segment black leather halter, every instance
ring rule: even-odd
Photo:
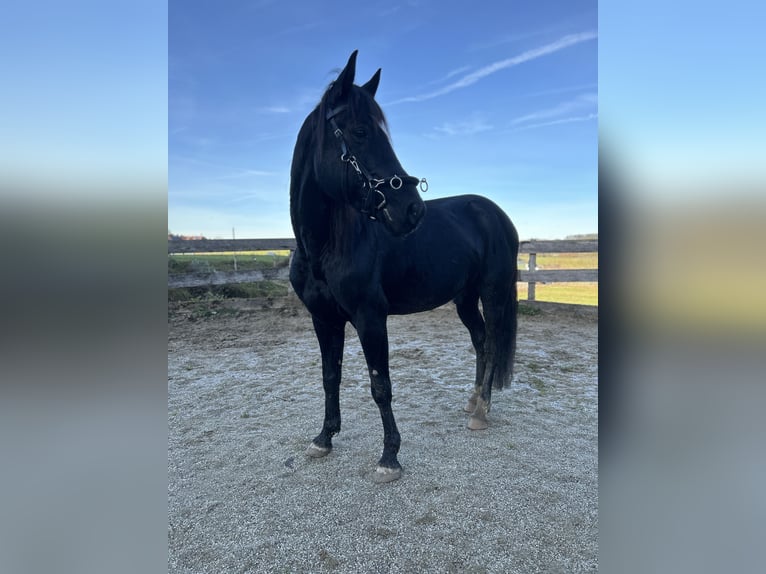
[[[419,179],[408,175],[402,176],[394,175],[389,178],[375,178],[351,152],[342,131],[335,120],[335,116],[347,108],[347,104],[343,104],[335,108],[329,110],[325,117],[330,123],[333,133],[340,143],[341,151],[340,160],[350,164],[360,179],[364,200],[361,212],[372,220],[377,220],[376,213],[382,210],[388,217],[386,209],[387,199],[383,191],[380,187],[385,184],[393,190],[398,190],[406,183],[419,186],[421,192],[427,192],[428,184],[425,178]]]

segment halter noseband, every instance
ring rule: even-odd
[[[366,190],[363,207],[360,211],[372,220],[377,220],[375,214],[382,209],[384,213],[389,218],[386,208],[387,199],[380,186],[386,183],[393,190],[399,190],[405,182],[418,185],[422,192],[427,192],[428,184],[425,178],[420,179],[410,176],[401,177],[395,174],[389,178],[375,178],[356,158],[350,151],[347,144],[342,131],[335,120],[336,115],[347,108],[347,104],[343,104],[335,108],[331,109],[327,112],[326,118],[330,123],[333,133],[340,143],[341,151],[340,160],[351,165],[361,181],[362,191]]]

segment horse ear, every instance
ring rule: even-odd
[[[380,79],[381,69],[379,68],[369,81],[361,87],[366,91],[373,97],[375,96],[379,83]]]
[[[356,61],[358,50],[355,50],[351,55],[346,65],[333,84],[333,94],[336,98],[340,98],[348,93],[354,81],[355,73]]]

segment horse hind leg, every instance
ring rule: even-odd
[[[481,383],[477,382],[475,404],[468,426],[471,430],[479,430],[488,428],[487,417],[491,407],[491,396],[493,387],[499,389],[510,383],[512,373],[516,342],[517,314],[516,281],[504,281],[505,289],[494,289],[491,296],[482,297],[482,305],[486,322],[486,335],[484,349],[486,363]]]
[[[495,363],[496,353],[493,310],[491,306],[487,308],[485,301],[481,301],[485,310],[485,318],[481,351],[481,369],[477,360],[477,375],[474,390],[466,408],[470,415],[467,426],[471,430],[484,430],[488,428],[487,416],[490,410],[492,382],[495,376]]]
[[[455,301],[459,317],[470,333],[472,343],[476,353],[476,371],[474,389],[465,408],[465,412],[473,414],[476,410],[480,396],[487,364],[485,350],[486,332],[485,323],[478,306],[478,296],[464,297]],[[481,428],[481,420],[469,421],[469,428]],[[486,419],[484,423],[486,429]]]

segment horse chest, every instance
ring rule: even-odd
[[[379,266],[373,265],[369,259],[362,257],[329,259],[324,266],[328,287],[334,298],[346,308],[356,306],[357,302],[368,297],[380,289],[380,273]]]

